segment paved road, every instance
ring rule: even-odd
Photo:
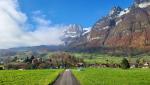
[[[72,73],[68,68],[64,73],[60,75],[60,76],[53,85],[81,85],[79,83]]]

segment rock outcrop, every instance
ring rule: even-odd
[[[83,37],[78,37],[75,41],[77,42],[71,42],[73,43],[69,46],[76,47],[81,47],[88,48],[101,47],[112,48],[116,48],[120,50],[122,49],[123,51],[126,49],[131,49],[143,51],[149,51],[150,49],[150,0],[135,0],[135,3],[131,7],[124,9],[117,7],[112,8],[112,9],[109,14],[98,21],[95,24],[92,28],[90,32],[84,36],[84,40],[83,41]],[[78,45],[77,43],[78,41]]]

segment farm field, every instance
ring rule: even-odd
[[[99,64],[103,63],[107,63],[114,64],[112,63],[116,64],[120,64],[122,59],[126,56],[112,56],[107,54],[93,53],[72,53],[75,57],[82,58],[83,58],[85,63],[92,64],[99,63]],[[145,61],[150,62],[150,56],[145,54],[143,55],[134,56],[126,57],[129,61],[129,62],[134,63],[135,63],[138,58],[140,61],[141,64],[144,60]]]
[[[46,69],[48,70],[4,70],[0,71],[0,84],[3,85],[47,85],[54,81],[60,72],[62,72],[62,70],[52,70]]]
[[[127,70],[108,68],[86,68],[88,69],[83,69],[83,71],[81,71],[73,70],[73,72],[77,79],[80,81],[81,85],[150,85],[150,69],[131,69]]]

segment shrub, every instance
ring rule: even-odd
[[[0,70],[3,70],[3,67],[0,67]]]
[[[125,58],[124,57],[121,63],[121,67],[122,69],[126,69],[130,68],[130,66],[128,60]]]
[[[39,69],[43,69],[50,68],[49,64],[47,63],[40,63],[38,67]]]

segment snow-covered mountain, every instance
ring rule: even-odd
[[[123,52],[131,51],[134,52],[133,50],[138,53],[139,52],[146,52],[150,50],[150,0],[135,0],[134,4],[131,6],[127,8],[123,9],[121,7],[117,6],[118,7],[113,7],[111,11],[104,17],[98,20],[93,26],[90,32],[88,32],[85,36],[81,36],[71,41],[74,41],[69,45],[72,47],[88,48],[103,47],[116,49],[120,49],[116,51],[119,52],[120,52],[122,48]]]
[[[80,25],[74,24],[70,24],[64,31],[64,35],[65,33],[64,37],[67,38],[71,38],[80,37],[82,35],[83,31],[83,27]]]
[[[139,53],[146,52],[150,52],[150,0],[135,0],[134,4],[133,5],[129,7],[124,9],[118,6],[112,8],[108,14],[100,19],[90,28],[84,28],[80,25],[74,24],[70,24],[68,27],[67,25],[65,31],[64,29],[64,34],[62,37],[63,42],[64,40],[65,45],[62,50],[64,50],[64,48],[68,49],[68,47],[71,48],[79,48],[80,51],[80,48],[86,49],[86,50],[90,48],[90,51],[94,49],[92,48],[105,48],[107,49],[106,52],[109,52],[108,49],[116,53],[119,52],[133,52]],[[56,50],[60,50],[59,46],[58,49]]]
[[[80,25],[75,24],[71,24],[68,26],[67,27],[64,31],[64,35],[62,39],[64,41],[65,45],[69,45],[74,42],[76,42],[74,41],[84,36],[89,32],[90,32],[90,28],[84,28]]]
[[[149,6],[150,6],[150,0],[135,0],[135,5],[136,7],[145,8]]]

